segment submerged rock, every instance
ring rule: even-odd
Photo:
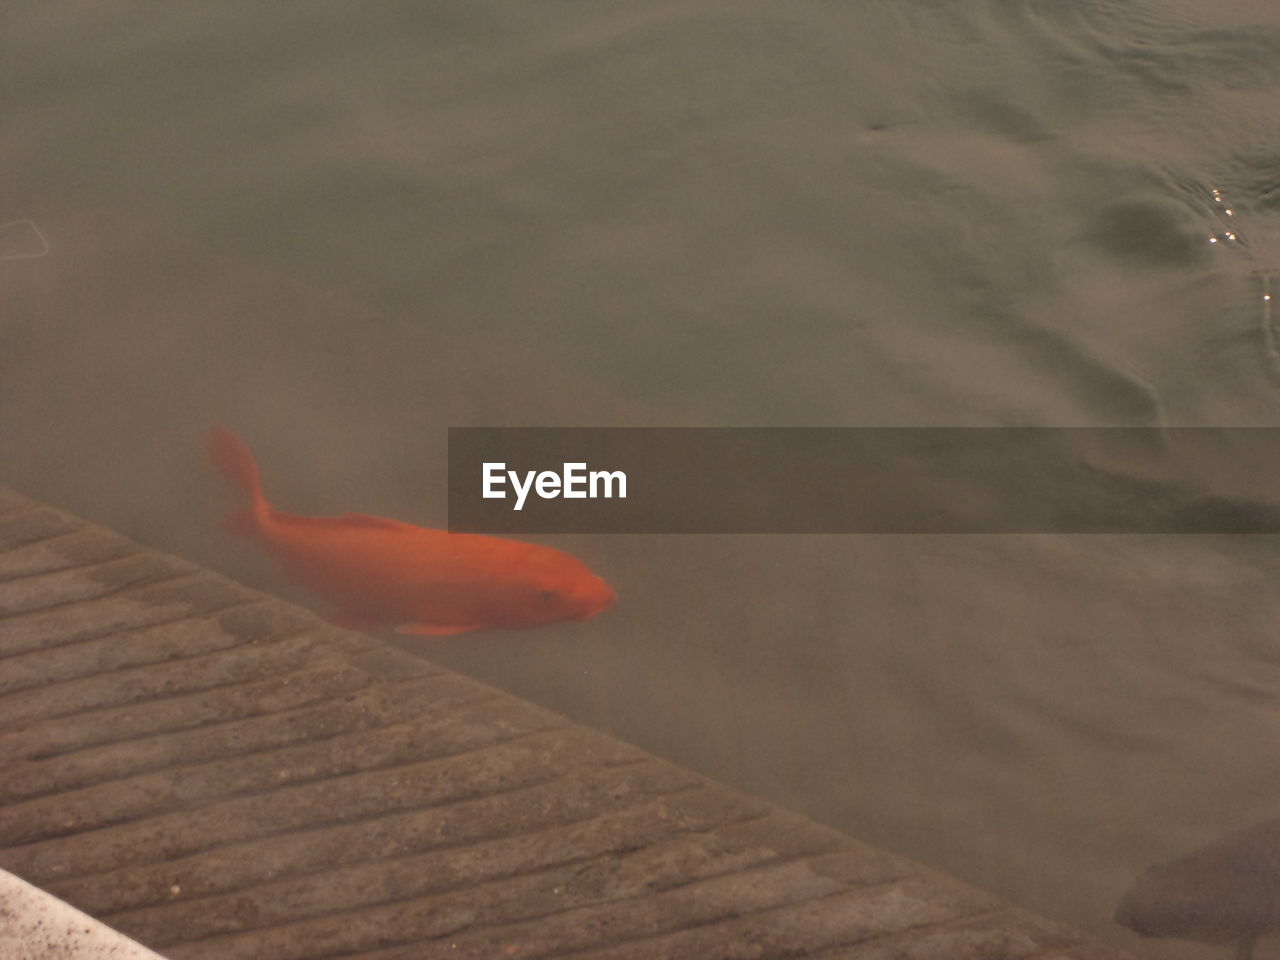
[[[1236,945],[1238,960],[1249,960],[1258,937],[1280,932],[1280,819],[1275,819],[1228,835],[1220,840],[1180,858],[1148,868],[1121,899],[1115,913],[1115,921],[1143,935]]]

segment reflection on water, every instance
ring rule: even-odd
[[[1256,0],[1090,0],[1069,4],[995,0],[849,4],[760,0],[571,4],[209,6],[184,0],[110,19],[84,0],[17,0],[7,5],[0,71],[0,224],[0,309],[0,481],[299,600],[221,534],[198,438],[209,423],[230,423],[259,439],[274,493],[303,515],[360,511],[439,528],[444,523],[446,426],[611,426],[1275,426],[1280,410],[1273,311],[1279,149],[1280,7]],[[606,577],[623,598],[607,617],[521,637],[496,632],[414,642],[415,650],[1139,950],[1153,949],[1111,920],[1114,902],[1139,870],[1224,829],[1277,816],[1278,564],[1270,538],[1236,537],[547,537]],[[1215,957],[1211,949],[1164,942],[1160,954]],[[1143,477],[1150,464],[1105,462],[1116,477]]]
[[[1220,189],[1211,188],[1213,209],[1220,222],[1219,230],[1208,239],[1211,244],[1221,244],[1244,251],[1254,265],[1253,273],[1257,280],[1259,309],[1259,327],[1273,376],[1280,382],[1280,349],[1277,345],[1273,316],[1273,291],[1276,275],[1280,265],[1273,261],[1264,248],[1261,260],[1255,253],[1246,233],[1242,232],[1241,221],[1250,219],[1247,211],[1243,211],[1228,201]]]

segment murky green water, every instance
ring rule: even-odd
[[[647,3],[115,4],[12,0],[0,39],[0,481],[267,588],[295,597],[215,525],[220,493],[200,455],[199,434],[211,422],[233,425],[257,450],[272,498],[297,513],[367,512],[443,524],[445,428],[452,425],[1274,425],[1280,415],[1280,376],[1267,293],[1280,266],[1280,11],[1271,2],[930,0],[908,4],[691,0]],[[423,654],[1121,943],[1189,958],[1207,951],[1134,941],[1109,919],[1116,898],[1141,867],[1278,812],[1278,545],[1264,537],[639,537],[555,539],[605,574],[623,597],[603,618],[534,633],[415,642]]]

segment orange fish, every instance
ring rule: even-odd
[[[206,433],[207,447],[212,463],[246,493],[247,505],[228,520],[228,528],[253,538],[280,563],[291,579],[339,608],[333,622],[358,629],[392,624],[399,633],[442,636],[489,628],[527,628],[569,620],[585,620],[608,608],[617,599],[613,588],[574,557],[549,547],[488,536],[433,530],[379,517],[352,514],[331,518],[298,517],[274,509],[263,497],[257,465],[245,444],[226,428],[213,427]]]

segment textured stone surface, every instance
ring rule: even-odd
[[[0,865],[175,960],[273,960],[575,957],[581,960],[655,960],[659,958],[996,960],[1030,957],[1120,960],[1121,954],[925,868],[875,849],[367,637],[333,628],[304,611],[0,489],[0,765]]]
[[[0,956],[8,960],[160,960],[156,954],[15,876],[0,870]]]

